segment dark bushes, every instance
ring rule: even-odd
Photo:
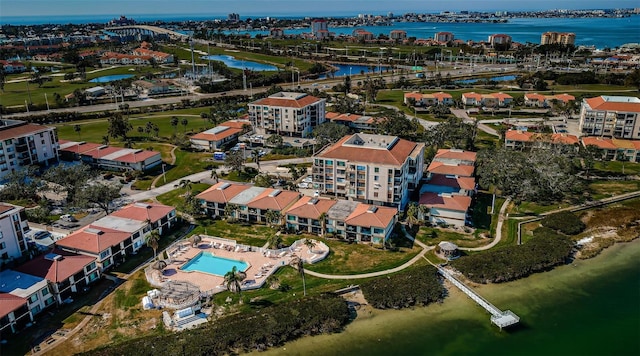
[[[263,350],[303,336],[316,334],[338,332],[348,323],[350,315],[346,302],[339,296],[323,295],[290,302],[285,305],[275,305],[252,311],[226,316],[198,329],[162,336],[151,336],[105,347],[85,353],[87,355],[202,355],[217,355],[234,354],[256,350]]]
[[[567,235],[574,235],[579,233],[583,231],[586,227],[584,223],[575,215],[572,213],[567,211],[563,211],[549,215],[542,219],[541,224],[543,226],[553,230],[561,232]]]
[[[453,266],[460,271],[468,278],[477,283],[485,283],[490,282],[499,283],[521,278],[533,273],[545,270],[565,262],[572,252],[573,243],[568,237],[558,234],[551,230],[542,228],[535,231],[533,239],[523,245],[515,246],[509,246],[468,256],[462,257],[452,262]]]
[[[416,305],[424,305],[443,299],[445,291],[435,268],[430,266],[422,266],[424,267],[411,268],[402,272],[368,281],[361,284],[361,288],[367,301],[374,307],[380,309],[394,308],[397,309],[409,307]]]

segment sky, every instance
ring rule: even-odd
[[[320,16],[337,15],[351,15],[360,13],[375,14],[385,14],[390,11],[399,14],[407,12],[427,13],[445,11],[476,10],[474,11],[575,9],[630,8],[640,7],[640,0],[544,0],[528,1],[506,0],[318,0],[314,1],[308,0],[0,0],[0,23],[3,16],[38,16],[49,15],[53,16],[76,15],[121,15],[130,16],[138,14],[157,14],[161,15],[174,14],[222,15],[234,12],[244,16],[267,16],[290,15]]]

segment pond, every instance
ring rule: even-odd
[[[378,67],[377,65],[373,66],[354,64],[346,64],[332,63],[330,64],[338,69],[330,75],[334,77],[342,77],[350,75],[357,75],[371,73],[378,73],[381,69],[384,73],[389,68],[385,66]],[[323,74],[318,77],[318,79],[326,79],[327,75]]]
[[[202,59],[205,59],[223,62],[227,67],[238,69],[248,69],[254,71],[277,71],[278,69],[276,66],[249,61],[239,60],[232,56],[228,55],[211,55],[207,56],[203,56]]]
[[[507,75],[503,76],[500,76],[489,78],[490,81],[500,82],[501,81],[508,81],[515,80],[517,76],[513,75]],[[456,83],[465,84],[473,84],[485,80],[485,78],[475,78],[477,79],[472,79],[460,80],[456,81]]]
[[[127,79],[132,77],[135,75],[129,74],[120,74],[118,75],[111,75],[98,77],[93,79],[89,80],[89,82],[94,83],[105,83],[118,80]]]

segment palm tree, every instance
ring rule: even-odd
[[[410,203],[409,207],[407,208],[406,215],[406,221],[409,227],[409,229],[412,229],[413,224],[417,222],[417,217],[418,209],[416,204],[414,203]]]
[[[186,190],[186,192],[185,196],[187,197],[191,195],[192,184],[193,182],[187,179],[184,179],[179,182],[179,187]]]
[[[224,214],[227,219],[234,217],[236,215],[235,213],[237,209],[237,204],[227,203],[224,208]]]
[[[77,124],[75,125],[74,126],[74,130],[78,135],[80,141],[81,139],[81,126]]]
[[[279,223],[281,219],[281,214],[277,211],[270,209],[269,208],[265,214],[265,219],[267,223],[268,223],[270,227],[273,227],[274,223]]]
[[[154,259],[156,259],[157,251],[159,247],[159,243],[160,235],[157,229],[155,229],[150,232],[150,234],[145,237],[146,244],[153,249],[154,253]]]
[[[419,205],[418,208],[418,212],[421,217],[423,221],[428,221],[428,217],[430,212],[430,209],[425,205]]]
[[[211,172],[211,176],[210,177],[211,179],[215,179],[216,184],[217,183],[219,182],[219,178],[218,175],[217,170],[213,169]]]
[[[105,145],[109,145],[109,137],[110,136],[106,135],[102,137],[102,144]]]
[[[290,260],[290,265],[296,269],[298,271],[302,278],[303,282],[303,293],[305,297],[306,295],[306,285],[304,269],[304,263],[302,259],[298,256],[297,255],[293,255],[291,262]]]
[[[282,243],[282,237],[278,234],[274,234],[268,238],[267,242],[270,249],[278,249]]]
[[[177,127],[179,123],[179,118],[176,116],[172,116],[170,120],[170,123],[171,125],[174,129],[174,134],[178,133],[177,132]]]
[[[318,219],[321,225],[321,236],[324,236],[326,233],[326,219],[327,215],[326,212],[324,212],[319,215]]]
[[[246,272],[238,271],[236,266],[233,266],[232,270],[226,273],[224,277],[225,284],[228,290],[237,293],[241,296],[241,283],[246,277]]]
[[[251,156],[253,161],[256,163],[258,171],[260,171],[260,150],[258,149],[253,149],[251,152]]]
[[[180,122],[181,124],[184,128],[184,132],[186,133],[186,128],[188,124],[188,119],[186,118],[182,118]]]
[[[308,248],[311,253],[313,249],[317,244],[316,241],[311,239],[306,238],[304,241],[304,245]]]

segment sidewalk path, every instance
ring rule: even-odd
[[[496,226],[496,232],[495,239],[489,244],[484,246],[471,248],[459,247],[460,250],[469,251],[481,251],[489,249],[494,247],[500,242],[502,233],[502,229],[505,218],[506,218],[505,213],[508,206],[511,201],[511,198],[507,198],[504,202],[499,212],[497,225]]]

